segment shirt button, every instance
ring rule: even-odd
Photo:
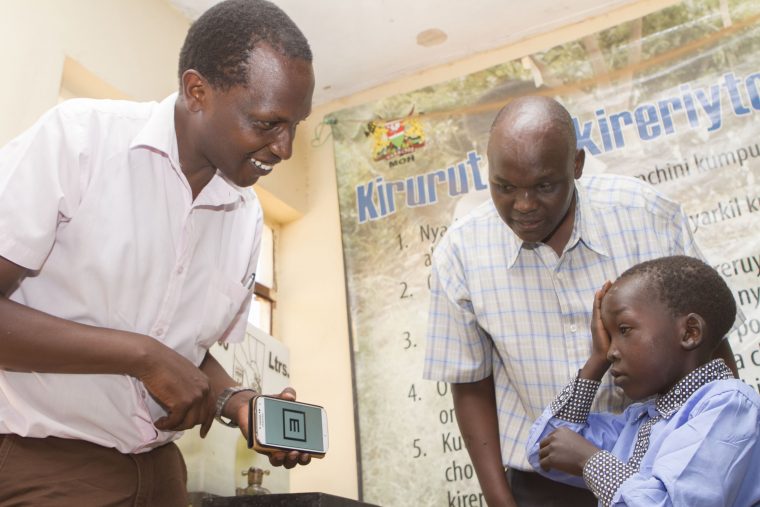
[[[182,274],[184,270],[184,267],[183,266],[179,266],[177,269],[177,274]]]
[[[577,331],[577,326],[573,324],[573,325],[570,326],[570,330],[573,334],[574,333]]]
[[[562,280],[563,278],[563,277],[562,273],[558,273],[557,272],[556,277],[558,280]]]
[[[164,330],[163,328],[156,330],[156,335],[158,336],[162,336],[164,332]]]

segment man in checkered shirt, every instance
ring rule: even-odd
[[[492,506],[551,506],[596,505],[596,498],[587,490],[556,483],[533,472],[525,454],[529,428],[568,380],[576,376],[591,351],[590,319],[594,294],[604,281],[616,279],[623,271],[640,262],[668,255],[682,254],[702,258],[680,206],[635,178],[607,175],[582,178],[585,151],[577,149],[575,129],[569,113],[555,100],[545,97],[525,97],[512,101],[499,112],[492,127],[488,148],[491,198],[452,225],[434,253],[424,378],[451,383],[457,420],[487,502]],[[603,377],[593,411],[621,412],[628,401],[614,387],[608,374]],[[724,340],[716,352],[735,371],[735,365],[728,341]]]

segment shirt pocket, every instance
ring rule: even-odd
[[[221,338],[228,327],[232,325],[233,321],[251,293],[239,280],[228,278],[230,276],[216,270],[210,284],[203,311],[203,316],[196,343],[206,349]]]

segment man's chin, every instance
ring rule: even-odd
[[[546,234],[542,231],[529,231],[517,230],[513,229],[513,232],[517,235],[519,239],[526,243],[539,243],[544,241]]]
[[[236,186],[244,188],[252,186],[257,183],[257,182],[261,176],[253,174],[244,174],[246,175],[236,174],[233,178],[229,175],[224,173],[224,171],[220,171],[220,173],[224,179]]]

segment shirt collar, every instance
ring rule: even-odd
[[[511,253],[507,260],[507,269],[511,269],[515,263],[523,247],[528,248],[532,248],[531,244],[525,244],[509,227],[498,214],[496,210],[496,216],[505,230],[506,235],[507,251]]]
[[[194,202],[194,206],[200,206],[204,205],[215,206],[233,204],[238,201],[244,202],[248,202],[252,200],[254,194],[251,188],[240,187],[229,181],[218,169],[215,174],[203,189]]]
[[[666,417],[668,417],[677,411],[698,389],[711,382],[718,380],[733,379],[734,377],[731,371],[726,365],[722,359],[716,359],[694,370],[672,387],[665,395],[659,396],[656,400],[656,407],[659,413]]]
[[[130,150],[136,148],[146,148],[167,158],[172,168],[187,185],[187,181],[179,163],[178,146],[175,126],[174,113],[178,93],[176,92],[161,101],[155,109],[146,123],[135,137],[130,145]],[[217,170],[215,174],[195,200],[194,205],[225,205],[240,201],[248,202],[254,197],[251,189],[240,187],[232,183]]]
[[[163,100],[158,105],[153,111],[149,119],[135,137],[130,145],[130,149],[142,147],[158,152],[167,157],[175,170],[180,170],[176,133],[174,119],[174,107],[177,99],[178,93],[175,92]]]
[[[576,195],[576,211],[574,227],[566,250],[575,245],[578,241],[582,241],[587,247],[601,255],[609,257],[609,253],[603,241],[601,233],[602,228],[599,222],[599,218],[593,211],[585,188],[576,179],[575,183]]]

